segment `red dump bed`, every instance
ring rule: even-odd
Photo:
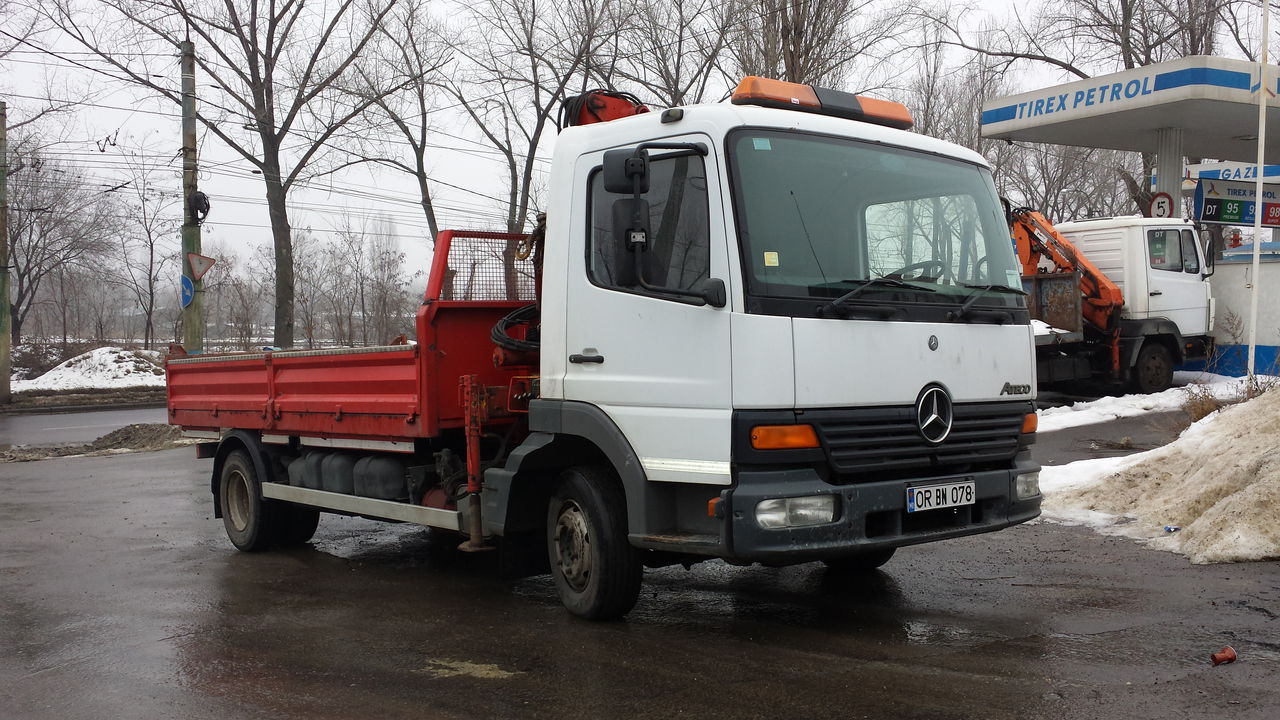
[[[166,362],[169,423],[193,430],[249,429],[271,434],[386,440],[407,440],[433,436],[464,424],[458,384],[462,375],[477,375],[485,386],[506,386],[514,376],[530,374],[528,368],[495,368],[490,333],[502,316],[534,300],[534,278],[531,263],[514,259],[516,243],[524,236],[511,234],[446,231],[437,240],[425,298],[416,315],[417,344],[358,348],[296,350],[208,355],[172,356]]]

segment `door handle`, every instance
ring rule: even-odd
[[[1149,296],[1159,296],[1163,294],[1162,291],[1153,291],[1149,293]]]
[[[604,357],[598,354],[594,355],[574,354],[569,356],[569,362],[581,364],[582,363],[591,363],[602,364],[604,361]]]

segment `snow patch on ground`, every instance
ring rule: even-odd
[[[165,377],[161,353],[157,351],[131,350],[118,347],[102,347],[72,358],[34,379],[13,381],[11,387],[14,392],[134,387],[141,386],[165,386]]]
[[[1105,533],[1137,538],[1154,548],[1181,553],[1197,564],[1280,558],[1280,390],[1271,390],[1252,400],[1222,409],[1192,425],[1174,442],[1161,448],[1121,458],[1099,458],[1041,469],[1044,517],[1050,521],[1091,526]],[[1181,526],[1178,532],[1164,532],[1166,526]]]
[[[1174,387],[1158,393],[1143,395],[1108,396],[1093,401],[1076,403],[1072,405],[1039,410],[1038,432],[1046,432],[1151,413],[1179,409],[1187,397],[1187,390],[1182,387]],[[1218,375],[1212,373],[1179,371],[1174,373],[1174,383],[1179,386],[1198,385],[1220,400],[1236,399],[1243,396],[1247,379]],[[1277,382],[1277,378],[1266,376],[1256,376],[1257,380],[1264,385]]]

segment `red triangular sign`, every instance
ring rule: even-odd
[[[193,279],[199,280],[213,267],[216,262],[215,258],[205,256],[189,252],[187,256],[192,273]]]

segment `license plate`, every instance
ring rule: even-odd
[[[906,488],[907,513],[937,509],[970,505],[976,502],[975,482],[970,481],[929,486]]]

